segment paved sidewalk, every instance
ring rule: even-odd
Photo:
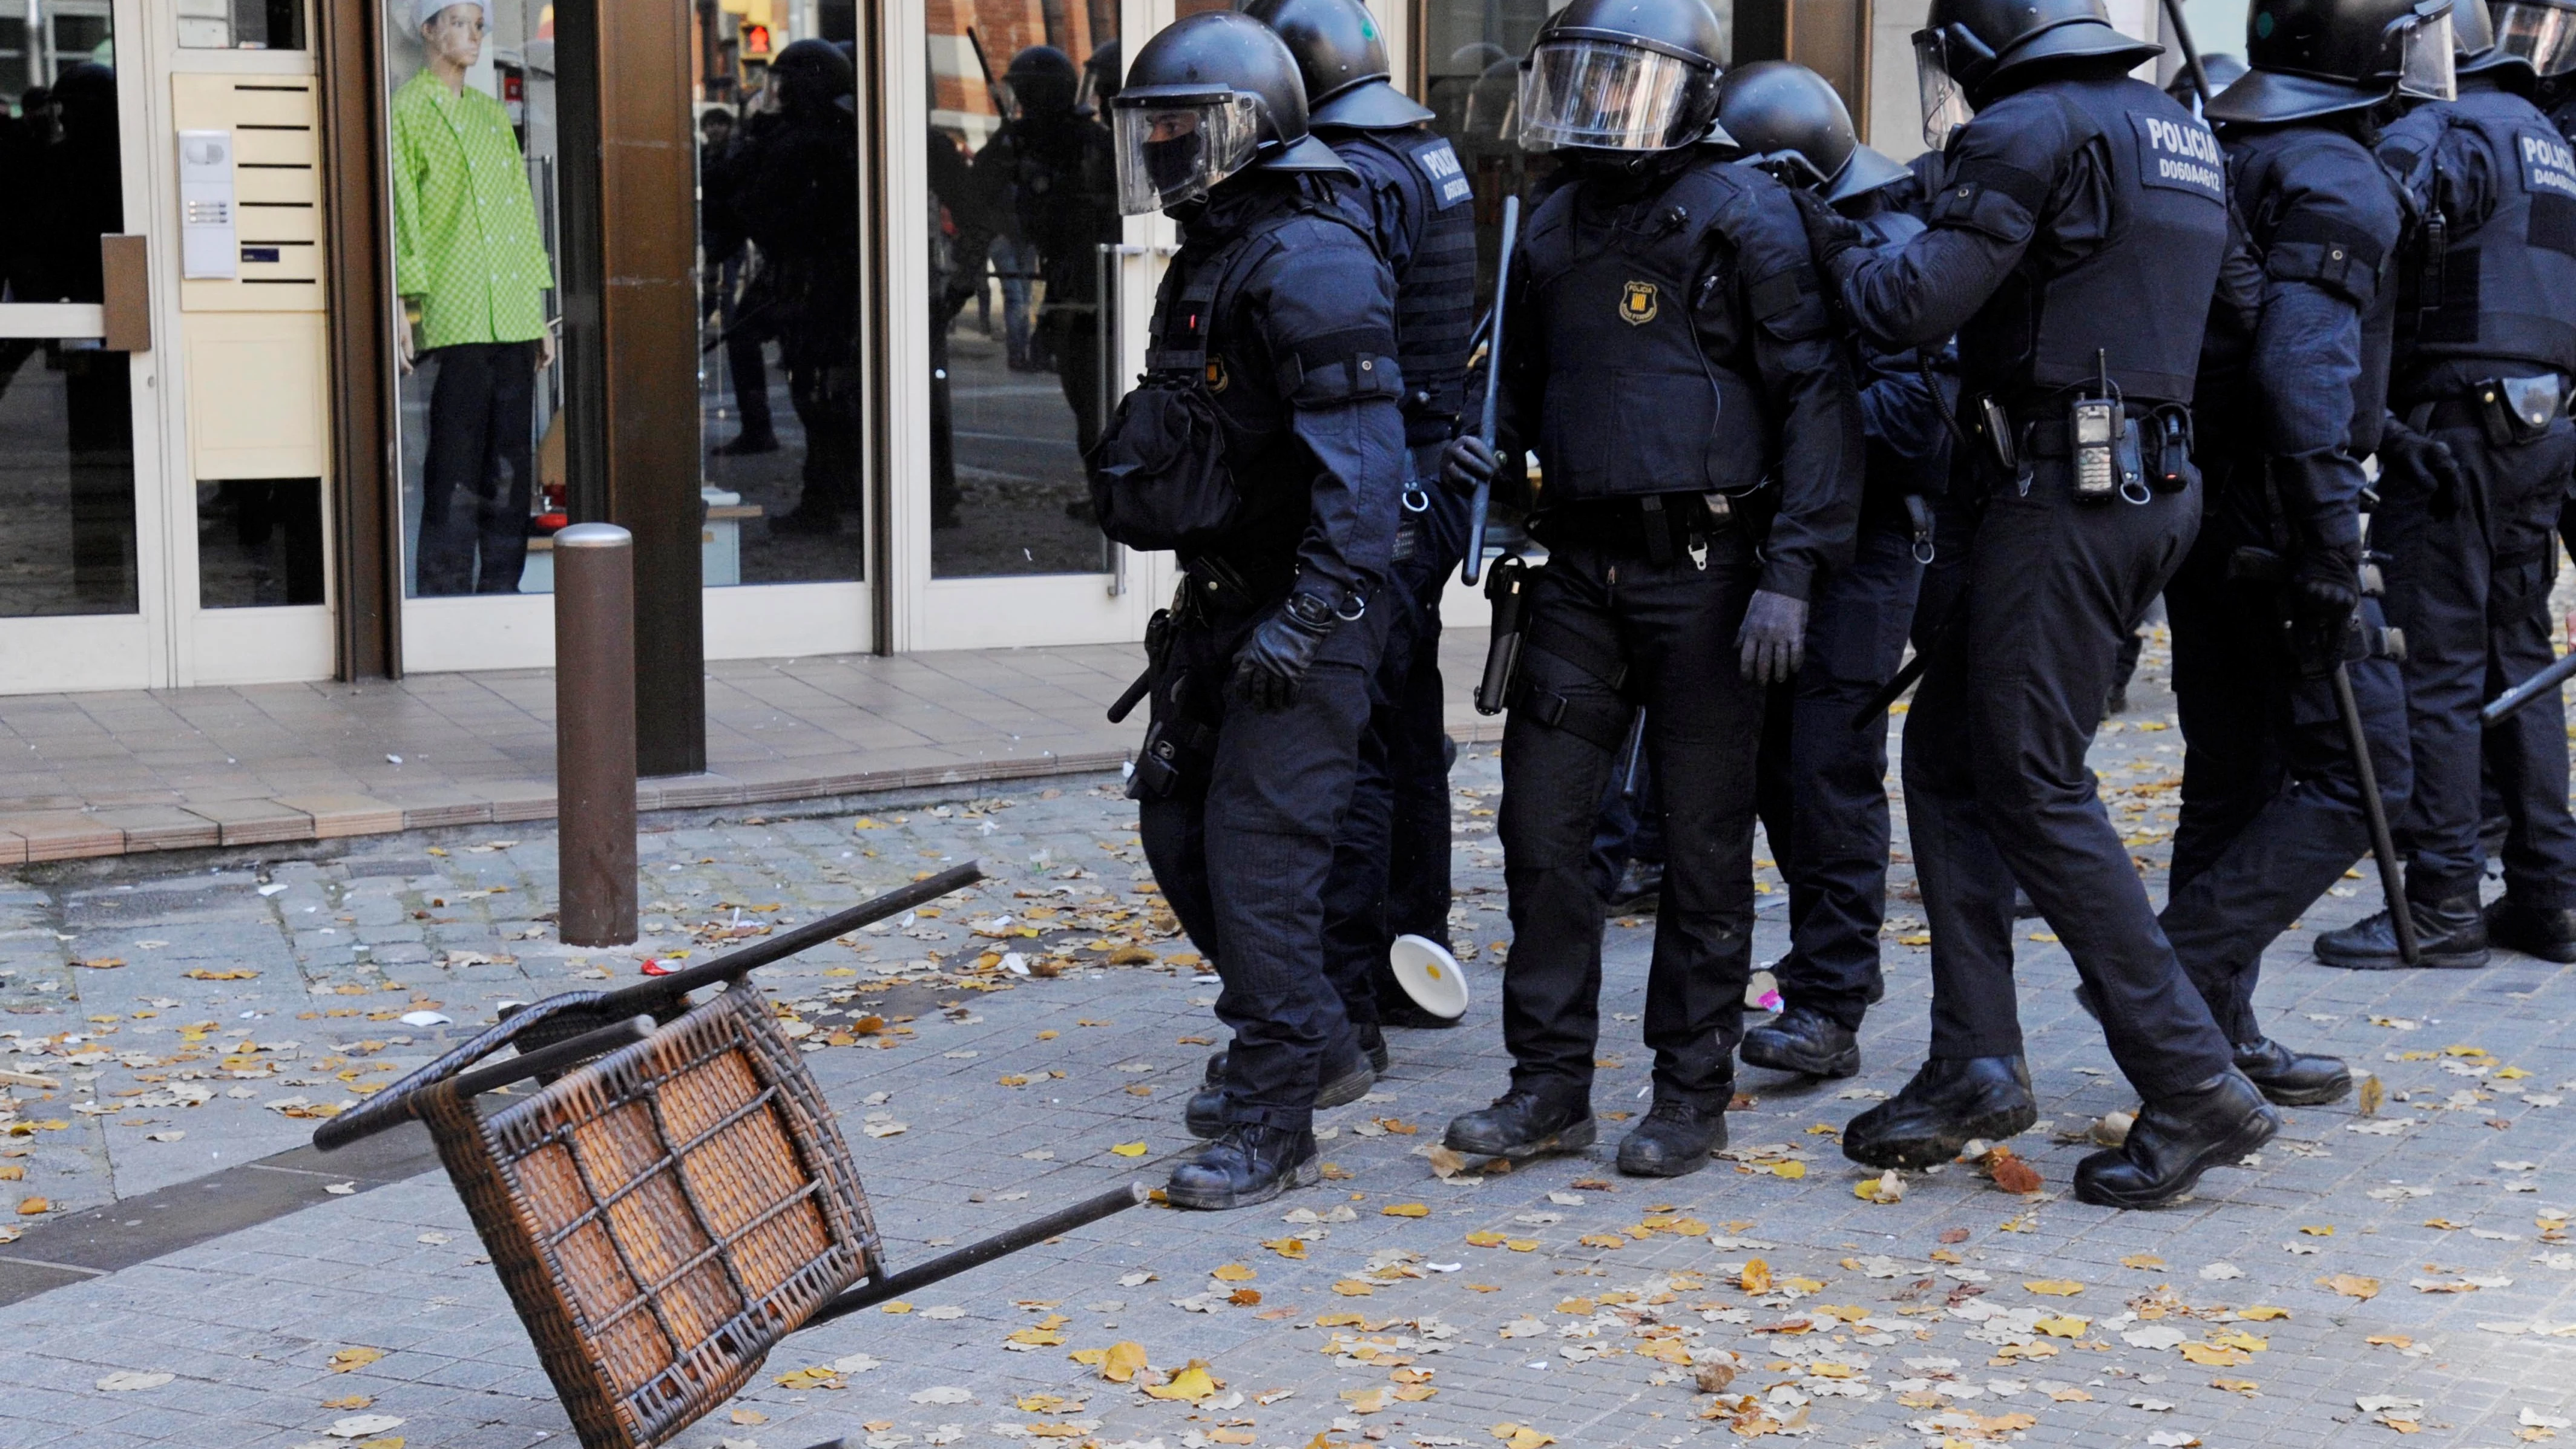
[[[2377,905],[2371,883],[2348,880],[2273,952],[2261,1004],[2279,1036],[2345,1054],[2383,1079],[2384,1105],[2303,1110],[2248,1170],[2213,1173],[2198,1201],[2164,1214],[2110,1214],[2062,1197],[2089,1123],[2129,1105],[2045,923],[2023,923],[2024,1010],[2045,1124],[2012,1145],[2041,1172],[2041,1195],[2009,1196],[1964,1166],[1907,1177],[1901,1202],[1866,1202],[1834,1130],[1909,1074],[1923,1039],[1928,975],[1910,869],[1900,863],[1887,949],[1891,989],[1865,1030],[1866,1074],[1822,1085],[1747,1072],[1729,1161],[1669,1184],[1618,1177],[1608,1142],[1585,1157],[1442,1180],[1421,1149],[1504,1081],[1491,945],[1470,966],[1477,999],[1462,1030],[1397,1034],[1395,1070],[1369,1101],[1325,1115],[1336,1180],[1263,1209],[1209,1216],[1143,1209],[877,1311],[790,1339],[742,1401],[678,1437],[682,1449],[1057,1443],[1138,1449],[1672,1445],[1802,1433],[1831,1446],[2072,1445],[2343,1446],[2391,1441],[2488,1449],[2569,1437],[2576,1410],[2576,1159],[2564,1121],[2576,1083],[2576,972],[2503,954],[2486,972],[2347,975],[2308,962],[2305,937]],[[760,975],[826,1044],[807,1058],[849,1134],[897,1268],[1137,1175],[1157,1181],[1188,1144],[1177,1118],[1208,1046],[1212,987],[1154,909],[1128,806],[1102,778],[986,795],[950,790],[791,819],[728,811],[659,820],[645,847],[654,950],[712,949],[722,936],[816,913],[971,853],[999,877],[973,898]],[[220,1175],[201,1150],[263,1159],[310,1129],[272,1104],[336,1101],[425,1057],[449,1030],[370,1020],[428,1000],[468,1024],[499,1000],[634,972],[633,954],[568,951],[542,939],[554,868],[550,836],[489,826],[247,858],[30,868],[0,939],[4,1068],[63,1071],[58,1093],[15,1087],[24,1190],[86,1208]],[[0,1449],[524,1448],[570,1442],[526,1339],[442,1175],[382,1184],[353,1170],[349,1193],[161,1257],[0,1307]],[[2151,867],[2170,828],[2180,738],[2153,688],[2095,751],[2114,814]],[[1480,944],[1503,939],[1493,751],[1471,749],[1458,770],[1458,926]],[[1609,930],[1599,1112],[1638,1111],[1650,1061],[1637,1038],[1651,921]],[[1155,1398],[1065,1357],[1129,1340],[1167,1374],[1202,1359],[1217,1382],[1195,1401]],[[1067,964],[1054,979],[998,977],[969,926],[1006,913],[1041,933],[1019,949]],[[1785,944],[1776,874],[1764,870],[1757,956]],[[57,1215],[39,1213],[1,1255],[41,1256]],[[190,1031],[225,1053],[173,1066]]]
[[[408,680],[22,696],[0,700],[0,865],[188,848],[270,844],[473,824],[553,819],[554,681],[549,670],[417,675]],[[638,804],[647,811],[719,807],[1113,769],[1132,754],[1142,716],[1113,727],[1103,715],[1142,668],[1140,645],[1106,645],[722,662],[708,669],[708,772],[642,781]],[[1462,739],[1499,735],[1467,702],[1484,649],[1483,631],[1463,631],[1447,642],[1453,725]]]

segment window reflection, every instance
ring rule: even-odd
[[[304,21],[302,0],[176,0],[178,42],[181,47],[205,49],[298,50],[304,49]]]
[[[132,613],[137,606],[132,392],[127,356],[102,350],[96,339],[0,338],[0,517],[0,617]],[[103,296],[100,236],[123,231],[123,188],[113,47],[104,4],[30,6],[40,39],[31,72],[25,50],[27,23],[19,21],[15,101],[0,126],[0,229],[0,303],[99,303]]]
[[[700,373],[707,584],[855,580],[863,577],[865,552],[859,126],[853,9],[755,4],[746,12],[711,5],[700,7],[699,146],[702,334]]]
[[[1101,571],[1107,548],[1091,512],[1082,461],[1108,404],[1115,330],[1102,327],[1110,268],[1102,249],[1120,241],[1111,136],[1099,117],[1120,76],[1115,2],[984,9],[966,0],[930,0],[928,204],[932,564],[943,577]]]

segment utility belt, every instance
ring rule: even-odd
[[[2551,373],[2531,377],[2487,379],[2473,384],[2459,396],[2414,404],[2405,414],[2409,426],[2419,432],[2439,430],[2478,430],[2494,448],[2522,447],[2541,440],[2560,418],[2568,415],[2569,393],[2568,378]]]
[[[2074,463],[2070,492],[2081,503],[2107,503],[2116,498],[2139,506],[2159,494],[2185,492],[2202,478],[2192,457],[2196,435],[2190,407],[2177,403],[2127,403],[2115,398],[2077,397],[2044,412],[2011,408],[1990,394],[1978,399],[1973,418],[1986,456],[2027,497],[2034,480],[2037,459],[2068,459]]]
[[[1532,535],[1552,548],[1578,544],[1643,556],[1659,567],[1687,555],[1699,569],[1706,569],[1711,540],[1748,526],[1745,513],[1751,495],[1705,494],[1657,494],[1562,504],[1538,514],[1529,524]]]
[[[1215,756],[1222,717],[1223,667],[1262,613],[1288,595],[1298,575],[1294,567],[1258,571],[1257,586],[1238,564],[1204,555],[1188,561],[1169,608],[1157,611],[1147,627],[1147,667],[1110,713],[1112,723],[1121,722],[1135,704],[1150,695],[1156,706],[1127,785],[1128,797],[1139,801],[1166,798],[1192,768],[1204,768]],[[1366,615],[1367,599],[1353,594],[1336,609],[1343,622],[1352,624]],[[1187,634],[1194,632],[1212,637],[1188,641],[1189,656],[1176,664]]]

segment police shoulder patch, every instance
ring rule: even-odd
[[[2520,158],[2526,190],[2536,194],[2576,198],[2576,151],[2560,136],[2535,130],[2523,130],[2516,133],[2516,148]]]
[[[1632,325],[1642,326],[1654,320],[1659,311],[1659,286],[1651,281],[1631,280],[1625,283],[1619,305],[1621,319]]]
[[[1445,210],[1469,199],[1472,194],[1472,185],[1449,142],[1445,139],[1434,139],[1413,149],[1411,154],[1415,163],[1429,181],[1439,209]]]
[[[2136,137],[2141,184],[2194,193],[2223,204],[2226,199],[2225,162],[2213,132],[2205,125],[2187,115],[2168,117],[2132,112],[2129,117]]]

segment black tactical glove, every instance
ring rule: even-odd
[[[1259,626],[1237,655],[1229,688],[1236,698],[1256,709],[1275,712],[1295,703],[1301,682],[1338,621],[1332,608],[1316,595],[1292,594],[1283,607]]]
[[[2455,514],[2460,500],[2465,496],[2467,478],[2458,459],[2446,443],[2430,435],[2414,431],[2391,417],[2385,430],[2378,454],[2384,470],[2399,471],[2421,477],[2429,484],[2434,517],[2447,518]]]
[[[1479,436],[1469,433],[1452,440],[1444,452],[1441,478],[1444,486],[1462,494],[1473,494],[1479,487],[1491,482],[1499,470],[1499,458],[1494,449]]]
[[[1758,683],[1785,683],[1801,667],[1808,614],[1807,602],[1768,590],[1758,590],[1751,598],[1739,637],[1741,671],[1746,680]]]
[[[1841,252],[1865,243],[1865,234],[1856,222],[1838,212],[1812,189],[1794,187],[1790,190],[1806,229],[1814,259],[1820,271],[1830,278],[1834,275],[1833,261]]]

